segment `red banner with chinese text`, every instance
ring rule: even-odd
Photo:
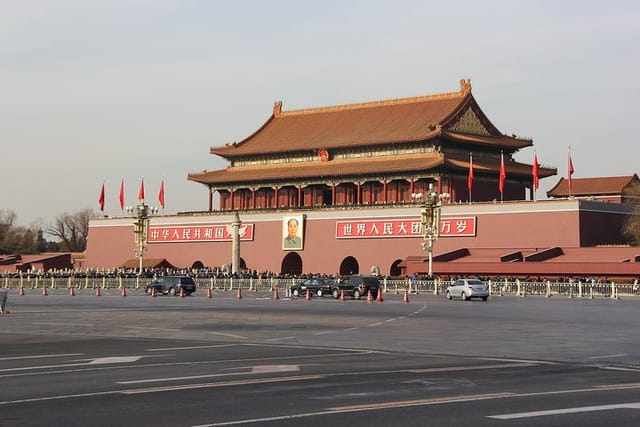
[[[368,238],[390,238],[413,237],[422,237],[420,219],[381,219],[377,220],[360,220],[336,221],[336,238],[341,239]],[[472,237],[476,235],[476,217],[448,217],[440,219],[439,233],[440,237]]]
[[[223,241],[232,241],[232,236],[228,228],[228,224],[207,224],[205,225],[181,226],[155,226],[149,228],[148,241],[150,243],[183,242],[200,242]],[[239,231],[241,241],[251,241],[254,237],[254,224],[242,224]]]

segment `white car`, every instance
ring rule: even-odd
[[[489,288],[486,283],[478,279],[458,279],[453,284],[448,286],[446,290],[446,298],[450,300],[455,297],[460,298],[464,301],[473,298],[480,298],[485,302],[489,296]]]

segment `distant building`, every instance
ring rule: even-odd
[[[640,180],[636,174],[629,176],[604,177],[590,178],[572,178],[570,190],[568,179],[561,178],[555,186],[546,193],[549,198],[563,198],[572,197],[606,202],[640,204]]]

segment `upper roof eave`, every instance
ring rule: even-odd
[[[499,136],[486,136],[462,133],[449,130],[444,130],[442,133],[442,137],[453,141],[483,146],[499,146],[513,152],[523,148],[533,146],[533,141],[529,139],[522,139],[514,137],[510,137],[505,135]]]
[[[469,80],[460,80],[460,91],[433,95],[298,110],[282,111],[282,102],[276,102],[272,116],[254,133],[240,142],[218,147],[210,147],[210,153],[229,159],[255,155],[312,151],[322,149],[333,149],[372,145],[391,144],[427,140],[440,134],[440,126],[469,104],[474,103]]]

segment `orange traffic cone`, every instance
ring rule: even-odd
[[[151,290],[151,297],[156,297],[156,291],[155,287],[152,287]]]
[[[278,289],[276,288],[278,287],[274,288],[273,300],[279,300]]]
[[[75,295],[75,289],[73,286],[71,287],[70,288],[69,296],[74,297]]]
[[[241,288],[239,285],[237,292],[237,296],[235,297],[238,299],[242,299]]]
[[[408,292],[406,288],[404,291],[403,300],[404,304],[409,303]]]
[[[346,300],[345,295],[344,289],[342,289],[341,292],[340,297],[340,301],[342,302]]]
[[[96,289],[96,293],[94,294],[98,297],[101,296],[101,290],[100,286],[97,286]]]
[[[123,285],[122,289],[121,294],[122,297],[126,297],[127,296],[126,291],[126,289]]]
[[[42,290],[42,295],[44,296],[48,296],[47,288],[45,285]]]
[[[379,303],[383,302],[382,293],[382,289],[378,289],[377,298],[376,297],[376,302]]]
[[[211,288],[208,288],[207,291],[207,298],[212,298],[212,293]]]
[[[20,285],[19,292],[19,296],[24,296],[25,294],[24,292],[24,288],[21,286]]]
[[[310,301],[311,299],[310,290],[308,289],[307,288],[306,293],[305,300]]]
[[[179,295],[182,299],[183,298],[185,297],[184,289],[181,285]]]
[[[366,303],[371,303],[373,300],[372,295],[370,290],[369,289],[366,300],[368,302]]]

